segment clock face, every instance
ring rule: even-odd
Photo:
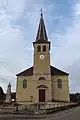
[[[44,55],[40,55],[40,59],[44,59]]]

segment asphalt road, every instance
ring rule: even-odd
[[[44,116],[43,115],[44,119],[39,117],[36,115],[35,117],[26,115],[18,115],[4,114],[0,115],[0,120],[80,120],[80,107],[76,107],[78,108],[74,108],[70,110],[60,112],[56,113],[49,115],[51,114]]]
[[[75,109],[72,109],[74,110],[67,112],[69,111],[66,112],[62,112],[60,115],[60,113],[45,119],[46,120],[80,120],[80,107],[79,107]]]

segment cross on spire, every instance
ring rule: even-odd
[[[42,7],[40,11],[41,11],[42,14],[43,11]]]
[[[43,11],[42,7],[40,11],[41,13],[41,17],[43,17]]]

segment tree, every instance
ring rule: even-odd
[[[0,101],[3,100],[4,100],[4,95],[5,95],[1,86],[0,87]]]

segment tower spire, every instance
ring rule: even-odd
[[[41,7],[41,11],[40,9],[41,13],[41,15],[38,29],[36,40],[36,42],[37,42],[41,41],[39,42],[43,41],[41,42],[48,41],[48,39],[46,31],[44,22],[43,17],[43,12],[42,14],[43,11]]]

